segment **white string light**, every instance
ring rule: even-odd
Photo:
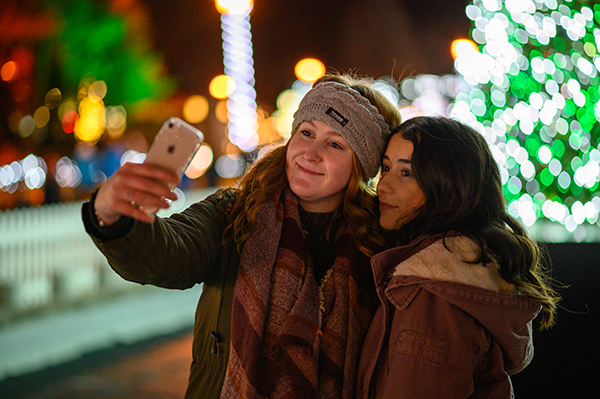
[[[257,132],[256,93],[254,87],[254,76],[252,42],[250,19],[251,6],[247,8],[239,7],[221,15],[224,61],[224,72],[236,82],[236,89],[227,101],[228,117],[228,132],[229,140],[243,151],[248,152],[252,151],[257,147],[259,140]]]

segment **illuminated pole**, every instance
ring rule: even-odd
[[[221,14],[221,19],[224,56],[224,72],[234,80],[236,88],[227,101],[228,115],[228,130],[229,140],[243,151],[249,152],[255,149],[258,144],[256,104],[256,93],[254,87],[254,78],[253,57],[250,26],[250,12],[253,6],[253,0],[216,0],[216,6]]]

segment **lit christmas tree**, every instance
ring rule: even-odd
[[[45,50],[39,52],[40,65],[56,63],[62,91],[66,93],[77,93],[82,83],[88,80],[100,80],[106,82],[108,89],[105,100],[109,103],[129,106],[137,101],[152,98],[161,98],[172,93],[175,81],[162,75],[162,63],[159,56],[150,50],[145,38],[139,34],[135,35],[132,27],[128,27],[124,17],[109,10],[108,4],[87,0],[45,0],[44,3],[50,13],[56,17],[59,27],[49,39]]]
[[[468,122],[484,134],[500,166],[510,213],[518,217],[529,227],[537,221],[548,220],[562,224],[569,232],[598,230],[600,205],[599,183],[600,179],[600,104],[599,100],[600,66],[600,4],[589,5],[580,1],[556,0],[476,0],[465,9],[474,26],[470,35],[479,47],[461,51],[455,65],[458,72],[470,86],[456,97],[450,115]],[[583,232],[576,240],[590,240]]]

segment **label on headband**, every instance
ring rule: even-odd
[[[346,118],[340,113],[331,107],[330,106],[326,112],[326,114],[330,116],[343,126],[347,124],[349,120]]]

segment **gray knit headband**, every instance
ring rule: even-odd
[[[384,118],[370,101],[355,90],[343,84],[335,82],[323,82],[312,88],[302,99],[294,116],[292,131],[296,130],[303,121],[318,121],[326,124],[345,139],[356,154],[365,172],[368,179],[375,177],[378,172],[382,156],[385,150],[386,140],[389,133],[389,127]]]

